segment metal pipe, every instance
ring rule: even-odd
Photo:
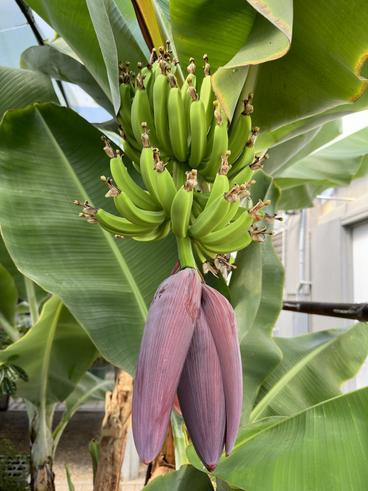
[[[344,318],[362,321],[368,321],[368,303],[329,303],[305,301],[283,301],[283,310],[309,314],[321,315],[326,316]]]

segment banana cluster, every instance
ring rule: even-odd
[[[251,203],[250,188],[254,182],[253,173],[262,167],[262,162],[267,155],[255,156],[255,141],[260,128],[252,128],[251,114],[253,110],[251,93],[243,102],[242,110],[230,125],[223,110],[212,89],[208,56],[204,55],[204,74],[200,87],[197,79],[195,61],[191,58],[187,68],[188,74],[181,86],[177,77],[177,64],[168,45],[157,53],[154,49],[147,67],[138,66],[138,74],[131,72],[127,63],[120,66],[120,81],[121,107],[118,116],[125,155],[141,175],[143,186],[139,185],[131,176],[119,153],[105,140],[105,151],[110,157],[111,178],[102,176],[101,180],[109,187],[106,196],[113,199],[119,216],[94,208],[87,203],[74,202],[83,208],[80,215],[92,223],[97,223],[116,236],[141,241],[161,240],[172,231],[177,239],[179,261],[182,267],[195,267],[201,262],[204,272],[229,268],[228,255],[245,247],[253,240],[261,241],[269,233],[268,224],[274,217],[264,212],[270,202]]]

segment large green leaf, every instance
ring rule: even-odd
[[[214,67],[225,65],[214,77],[214,87],[229,116],[242,89],[241,78],[244,86],[243,95],[252,90],[255,94],[254,103],[255,108],[254,121],[266,133],[286,125],[283,137],[297,130],[293,123],[309,117],[313,119],[333,109],[357,101],[367,88],[366,67],[367,46],[365,28],[368,18],[368,4],[363,0],[355,0],[347,6],[344,0],[335,2],[273,1],[249,1],[247,6],[243,0],[233,1],[224,9],[218,6],[220,2],[198,1],[189,3],[179,0],[173,0],[172,17],[174,37],[179,51],[187,57],[191,54],[198,56],[207,51],[215,60]],[[229,20],[236,12],[235,29],[224,44],[222,36],[229,24]],[[305,121],[299,125],[312,124],[319,127],[323,121]],[[243,37],[237,35],[239,25],[243,21]],[[291,23],[293,34],[290,50],[286,53],[290,42]],[[250,5],[259,12],[251,17]],[[239,72],[239,78],[234,84],[234,70]],[[328,117],[339,117],[331,112]]]
[[[253,419],[260,418],[270,415],[290,415],[339,394],[342,383],[351,378],[356,374],[368,355],[368,325],[364,323],[358,323],[347,329],[341,329],[322,331],[292,338],[276,338],[277,343],[283,354],[282,361],[268,377],[263,384],[258,403],[252,414]]]
[[[207,53],[213,70],[227,63],[245,44],[252,29],[257,12],[243,0],[230,0],[224,9],[221,0],[196,0],[189,2],[182,0],[170,0],[170,15],[173,34],[180,61],[183,67],[187,65],[190,57],[194,57],[198,65],[199,73],[203,54]]]
[[[300,160],[318,150],[325,145],[330,143],[342,134],[342,121],[339,119],[327,123],[319,127],[313,128],[282,143],[273,145],[271,149],[268,151],[269,159],[265,161],[264,168],[267,173],[275,177],[279,176],[289,167]],[[263,151],[257,148],[258,153]],[[258,146],[258,138],[256,144]]]
[[[27,3],[63,37],[99,84],[104,92],[113,103],[116,113],[119,108],[120,102],[118,87],[118,61],[130,60],[134,64],[138,61],[144,61],[147,55],[138,28],[131,3],[120,0],[102,0],[98,2],[82,0],[65,0],[61,2],[54,0],[28,0]]]
[[[115,112],[110,101],[92,76],[88,71],[84,65],[70,55],[63,52],[58,49],[53,45],[44,45],[42,46],[33,46],[27,49],[22,53],[21,62],[23,67],[38,71],[55,79],[72,83],[77,84],[83,89],[100,105],[112,114]]]
[[[294,209],[307,206],[312,206],[312,201],[316,194],[327,188],[348,185],[355,177],[361,177],[367,172],[366,163],[368,156],[368,128],[364,128],[321,149],[305,156],[305,151],[298,154],[288,162],[285,169],[277,172],[275,181],[281,190],[281,197],[277,207],[285,209]]]
[[[366,410],[368,402],[368,389],[364,389],[332,399],[308,409],[296,415],[280,421],[247,439],[238,442],[231,456],[222,460],[214,473],[232,486],[249,491],[263,490],[282,491],[325,491],[329,489],[336,491],[363,491],[366,487],[368,472],[366,462],[368,451],[368,431]]]
[[[144,488],[150,491],[186,491],[190,489],[192,491],[213,491],[213,487],[209,478],[205,473],[201,472],[190,465],[184,465],[177,471],[171,472],[163,476],[160,476],[156,478]]]
[[[58,295],[87,331],[103,356],[114,364],[130,371],[134,368],[147,308],[159,283],[168,275],[176,260],[176,249],[171,238],[152,244],[116,240],[97,226],[91,226],[78,217],[78,210],[72,203],[73,199],[87,199],[94,204],[111,210],[114,204],[104,198],[105,190],[99,181],[99,176],[109,173],[108,159],[102,150],[99,132],[72,111],[52,105],[36,105],[23,110],[8,113],[0,129],[0,221],[5,243],[20,270],[45,289]]]
[[[45,303],[38,322],[31,328],[27,334],[4,350],[0,352],[0,363],[10,363],[20,366],[28,375],[28,382],[21,381],[17,382],[17,395],[26,399],[37,405],[48,404],[64,400],[74,389],[76,384],[92,363],[97,354],[96,349],[90,339],[58,297],[54,296]]]
[[[368,4],[363,0],[356,0],[348,6],[344,0],[332,2],[307,2],[296,0],[294,6],[293,38],[289,52],[281,59],[258,66],[257,78],[254,87],[255,123],[265,130],[272,129],[327,110],[338,105],[354,101],[359,98],[367,87],[367,82],[361,73],[367,52],[365,25],[368,18]]]
[[[282,265],[273,248],[272,242],[269,237],[263,244],[254,243],[238,253],[236,260],[237,269],[233,272],[230,284],[230,294],[237,318],[244,375],[243,423],[246,421],[252,408],[260,387],[266,377],[280,361],[282,353],[271,336],[273,327],[278,317],[282,304],[284,273]],[[275,202],[277,198],[277,191],[274,187],[271,178],[259,171],[256,175],[256,183],[253,187],[252,194],[253,200],[272,198]]]
[[[0,262],[0,326],[1,324],[1,317],[2,315],[9,324],[14,325],[15,321],[16,306],[18,298],[18,294],[16,286],[13,277]]]
[[[9,109],[21,108],[33,102],[57,102],[57,98],[54,91],[49,77],[33,71],[14,68],[4,67],[0,66],[0,85],[1,89],[0,106],[0,120],[5,112]]]
[[[293,9],[291,0],[276,1],[270,0],[263,2],[248,0],[248,5],[242,0],[231,0],[224,9],[221,1],[198,0],[189,3],[182,0],[171,0],[170,7],[173,33],[180,59],[185,62],[192,56],[199,62],[205,52],[209,55],[212,71],[217,70],[212,79],[214,88],[229,118],[231,118],[248,73],[248,66],[278,58],[286,53],[289,48],[291,36]]]
[[[248,247],[237,261],[239,272],[231,282],[231,292],[240,331],[240,342],[244,371],[244,388],[243,421],[247,419],[256,398],[260,386],[265,378],[279,362],[283,355],[271,336],[273,327],[281,309],[283,286],[283,269],[277,256],[273,249],[272,243],[269,238],[263,245],[255,244]]]

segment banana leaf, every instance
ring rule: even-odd
[[[49,77],[35,71],[6,67],[0,66],[0,85],[1,89],[0,106],[0,121],[7,110],[21,108],[28,104],[35,102],[57,102],[57,98],[54,91]]]
[[[300,491],[324,491],[331,488],[335,491],[358,490],[365,489],[368,476],[366,462],[368,451],[368,429],[366,421],[366,409],[368,402],[368,388],[330,399],[287,418],[283,418],[257,432],[243,440],[239,439],[231,456],[221,460],[215,471],[215,475],[233,487],[245,490]]]
[[[209,478],[205,473],[199,471],[190,465],[184,465],[178,470],[156,478],[145,487],[148,491],[182,491],[186,490],[197,491],[212,491],[213,487]]]
[[[178,52],[185,61],[189,56],[201,57],[204,52],[208,53],[214,69],[223,66],[213,75],[213,84],[218,97],[224,105],[228,117],[232,117],[240,93],[254,92],[255,124],[261,127],[265,134],[283,127],[282,136],[284,140],[289,134],[306,131],[305,125],[321,126],[321,117],[338,118],[338,113],[334,114],[335,108],[354,111],[354,104],[363,94],[367,86],[365,63],[366,57],[366,42],[364,25],[368,19],[368,4],[363,0],[358,0],[348,6],[344,0],[333,2],[313,2],[268,0],[264,2],[233,0],[224,7],[220,1],[197,0],[189,4],[183,0],[172,0],[170,4],[173,33]]]
[[[306,156],[298,155],[290,161],[285,169],[277,172],[275,182],[282,192],[277,207],[283,209],[295,209],[303,207],[312,206],[312,201],[317,194],[328,188],[348,185],[353,179],[364,176],[367,172],[368,152],[368,128],[364,128],[354,133],[340,139]],[[308,196],[304,201],[302,196]]]
[[[17,384],[17,395],[39,406],[44,404],[48,405],[60,401],[64,401],[75,388],[76,384],[85,372],[91,365],[97,354],[95,347],[88,336],[58,297],[54,296],[45,303],[38,321],[24,336],[4,350],[0,352],[0,363],[9,363],[21,367],[26,373],[28,377],[28,382],[20,380]]]
[[[66,0],[61,3],[56,0],[30,0],[26,2],[66,41],[94,78],[98,83],[105,94],[113,104],[115,112],[119,110],[120,102],[118,68],[118,62],[128,60],[134,65],[139,61],[143,61],[147,58],[148,52],[138,26],[131,3],[121,0],[103,0],[99,2],[80,0]]]
[[[59,50],[58,47],[60,43],[54,43],[50,45],[35,46],[28,48],[22,53],[21,60],[22,67],[37,71],[57,80],[73,83],[78,85],[86,92],[102,107],[112,114],[114,114],[114,110],[110,101],[95,80],[82,63],[69,54]],[[28,102],[36,102],[36,100],[31,100]],[[23,104],[21,107],[27,104]]]
[[[230,285],[230,292],[232,303],[236,313],[243,364],[244,386],[243,409],[242,422],[246,423],[261,385],[265,378],[277,365],[283,355],[272,337],[272,329],[281,311],[284,279],[284,273],[282,265],[273,248],[272,240],[268,237],[263,244],[254,243],[238,253],[236,259],[237,268],[232,274]],[[252,188],[252,198],[254,203],[261,199],[272,199],[273,203],[277,201],[278,193],[270,177],[260,171],[255,174],[256,183]]]
[[[368,355],[368,325],[364,323],[358,323],[346,329],[339,329],[317,332],[292,338],[274,338],[283,355],[282,360],[274,371],[270,373],[264,382],[258,398],[258,402],[250,415],[253,420],[272,415],[290,415],[313,405],[341,394],[341,385],[356,374]]]
[[[99,181],[99,176],[109,174],[109,161],[103,151],[99,132],[71,110],[51,105],[35,105],[22,110],[11,112],[6,116],[0,129],[0,223],[5,243],[18,268],[47,291],[57,294],[85,329],[103,356],[113,364],[133,373],[148,306],[158,285],[170,272],[176,261],[176,250],[172,237],[153,243],[138,243],[130,240],[118,241],[99,227],[89,225],[78,217],[78,210],[72,203],[74,199],[88,200],[93,204],[114,211],[113,203],[103,197],[106,191]]]
[[[3,317],[10,325],[14,326],[15,322],[16,307],[18,298],[18,294],[16,286],[13,278],[11,275],[1,263],[0,266],[0,326],[1,324],[1,317]]]

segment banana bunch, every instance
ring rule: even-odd
[[[149,64],[144,67],[139,63],[137,73],[131,72],[129,63],[120,64],[120,84],[121,106],[118,116],[124,154],[141,176],[141,185],[133,178],[119,151],[115,151],[106,137],[104,150],[110,158],[111,177],[102,176],[101,180],[108,188],[106,197],[113,199],[117,215],[95,208],[87,202],[74,201],[83,208],[80,215],[90,223],[96,223],[117,238],[131,238],[138,241],[151,241],[164,239],[172,230],[177,242],[180,266],[197,268],[200,263],[204,272],[223,272],[231,269],[230,254],[249,245],[252,240],[262,241],[269,232],[269,225],[276,217],[265,212],[269,202],[261,201],[253,205],[249,196],[254,172],[261,168],[267,155],[255,156],[255,141],[260,129],[252,126],[251,114],[253,113],[252,93],[243,101],[240,113],[229,125],[226,115],[212,89],[208,56],[204,55],[204,75],[199,85],[194,58],[190,59],[185,80],[179,84],[178,62],[173,58],[169,43],[158,51],[152,50]]]

